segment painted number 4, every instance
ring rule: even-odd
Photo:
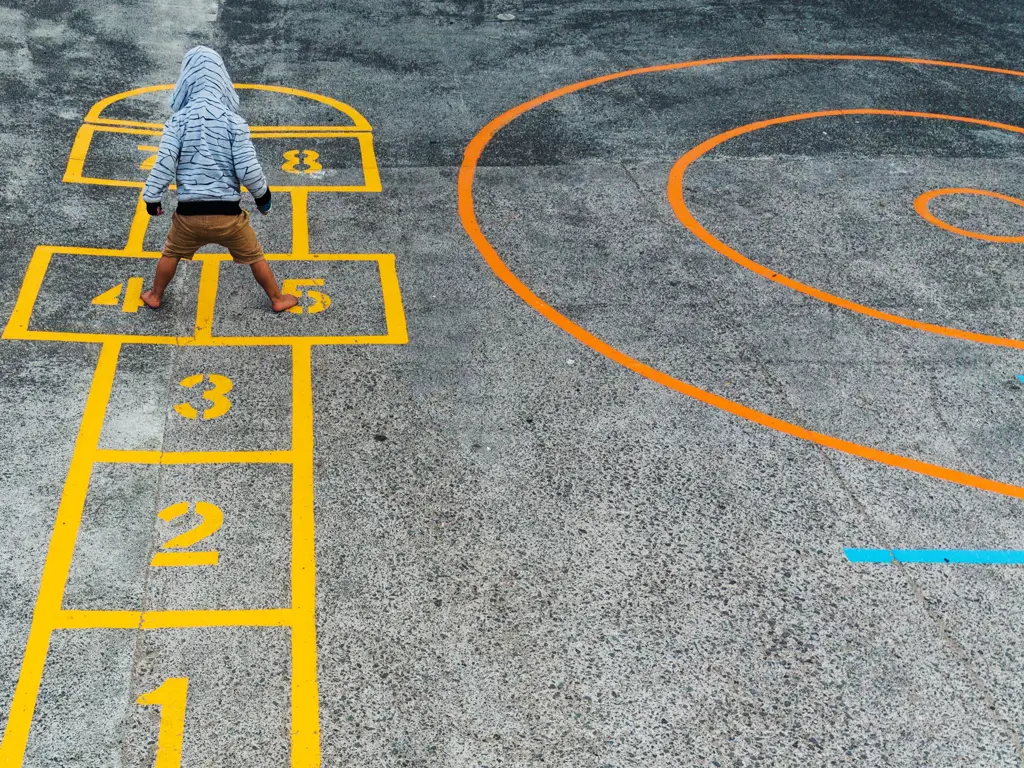
[[[127,290],[124,283],[120,283],[92,299],[92,304],[99,306],[120,306],[123,313],[136,313],[144,304],[141,298],[143,286],[143,277],[130,277],[127,282]]]
[[[310,302],[304,306],[300,304],[286,311],[295,314],[314,314],[325,311],[331,306],[331,297],[321,290],[311,290],[311,288],[322,288],[325,283],[324,279],[294,279],[284,280],[282,286],[282,293],[292,295],[301,300],[305,298]]]

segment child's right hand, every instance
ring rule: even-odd
[[[272,196],[269,187],[265,194],[261,197],[255,199],[255,201],[257,208],[262,215],[267,215],[270,213],[272,206]]]
[[[159,216],[163,215],[163,211],[162,204],[159,202],[151,203],[153,202],[146,202],[147,213],[151,216]]]

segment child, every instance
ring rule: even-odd
[[[179,259],[190,259],[200,247],[213,242],[227,248],[235,262],[249,265],[257,282],[267,294],[276,313],[297,305],[297,297],[282,294],[245,211],[240,208],[240,185],[244,184],[253,196],[261,215],[271,211],[271,193],[251,141],[248,124],[236,111],[240,102],[219,53],[200,45],[187,52],[170,103],[174,113],[165,126],[158,155],[142,194],[150,216],[163,215],[161,200],[171,181],[177,180],[178,203],[151,288],[140,297],[153,310],[160,306],[165,289],[175,275]]]

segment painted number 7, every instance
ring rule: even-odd
[[[305,306],[299,305],[286,310],[294,314],[313,314],[321,312],[329,308],[331,304],[331,297],[323,291],[308,289],[312,288],[323,287],[325,283],[324,279],[315,279],[292,279],[284,280],[282,284],[282,293],[292,295],[299,299],[307,298],[311,303]]]

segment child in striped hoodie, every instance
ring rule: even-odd
[[[254,197],[258,209],[264,216],[271,211],[271,193],[251,141],[248,124],[236,112],[240,102],[219,53],[202,45],[187,51],[170,102],[174,114],[165,125],[157,157],[142,194],[150,216],[163,215],[161,200],[171,181],[177,181],[178,203],[151,288],[140,296],[153,310],[160,306],[165,289],[175,275],[179,259],[190,259],[201,246],[214,242],[227,248],[235,262],[249,265],[255,278],[267,294],[276,313],[297,305],[297,297],[282,294],[245,211],[240,208],[240,186],[244,184]]]

